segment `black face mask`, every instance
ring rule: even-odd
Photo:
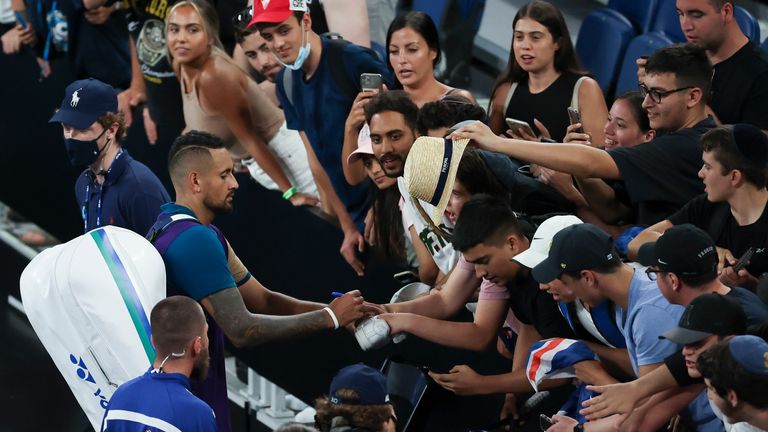
[[[99,150],[97,141],[103,136],[107,129],[105,129],[95,140],[84,141],[75,139],[67,138],[64,139],[66,150],[72,165],[79,168],[90,165],[95,162],[101,153],[109,146],[109,141],[104,147]]]

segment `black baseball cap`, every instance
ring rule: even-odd
[[[667,339],[678,344],[687,345],[700,341],[712,335],[724,336],[744,334],[746,330],[746,315],[741,306],[731,299],[717,293],[707,293],[696,298],[686,307],[680,319],[677,327],[658,337],[662,339]]]
[[[553,238],[548,257],[532,269],[533,276],[539,283],[548,283],[557,278],[564,272],[578,271],[596,268],[619,259],[610,235],[595,225],[584,223],[569,226],[559,231]]]
[[[683,277],[703,277],[709,275],[715,278],[719,259],[714,242],[706,232],[691,224],[682,224],[670,228],[654,243],[647,243],[641,246],[638,253],[638,262],[646,266],[658,267],[660,271],[671,272]]]
[[[749,124],[739,123],[731,126],[730,129],[735,145],[740,153],[745,157],[745,159],[759,168],[764,168],[768,167],[768,137],[762,130],[755,126]]]
[[[72,126],[77,129],[86,129],[99,119],[110,112],[116,113],[118,109],[117,91],[110,85],[92,78],[72,82],[65,90],[65,95],[60,108],[50,119],[49,123],[59,122]]]

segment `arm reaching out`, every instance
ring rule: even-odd
[[[326,329],[335,329],[335,324],[329,313],[322,309],[289,316],[277,316],[257,314],[253,314],[248,311],[241,295],[237,288],[232,287],[219,291],[204,298],[201,302],[207,311],[214,319],[234,345],[240,347],[256,345],[289,338]],[[337,318],[341,327],[363,317],[363,299],[359,291],[352,291],[334,300],[329,307]]]

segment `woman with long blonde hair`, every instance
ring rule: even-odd
[[[285,198],[295,205],[318,205],[317,192],[303,143],[298,133],[287,129],[283,112],[272,103],[261,89],[224,51],[218,37],[219,17],[209,2],[197,0],[183,0],[172,7],[166,18],[166,40],[168,52],[181,86],[186,130],[201,130],[219,136],[227,145],[235,165],[247,168],[254,179],[267,188],[279,190]]]

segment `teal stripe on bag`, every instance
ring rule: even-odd
[[[136,331],[141,341],[150,364],[154,362],[155,352],[150,340],[151,332],[150,324],[143,307],[129,276],[120,258],[116,252],[104,228],[100,228],[89,232],[94,240],[106,263],[116,284],[133,323]]]

